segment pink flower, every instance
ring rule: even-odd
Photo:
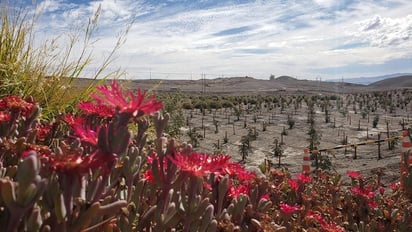
[[[95,131],[90,128],[90,126],[85,125],[85,126],[78,124],[74,124],[76,125],[72,125],[72,128],[77,137],[83,142],[85,142],[91,145],[96,146],[98,142],[98,138],[99,128]]]
[[[83,101],[76,106],[85,114],[90,115],[96,115],[103,118],[109,118],[113,117],[114,113],[115,113],[114,109],[108,107],[108,106],[101,104],[95,104],[91,102]]]
[[[306,215],[305,217],[308,218],[313,218],[317,220],[318,221],[324,221],[323,217],[319,214],[312,211],[309,211]]]
[[[378,208],[378,204],[374,201],[367,201],[368,206],[372,209],[374,209]]]
[[[379,190],[380,194],[383,195],[385,191],[386,190],[382,187],[380,187]]]
[[[36,127],[37,133],[37,139],[40,141],[45,141],[45,138],[46,140],[48,134],[50,133],[51,129],[52,126],[50,124],[46,125],[42,124],[38,124]]]
[[[77,124],[83,124],[85,123],[85,119],[81,117],[74,116],[73,114],[67,114],[63,116],[60,118],[70,126]]]
[[[6,112],[0,111],[0,123],[5,122],[7,123],[7,121],[8,123],[11,117],[9,112]]]
[[[392,191],[395,191],[399,189],[401,185],[400,186],[400,182],[392,182],[389,184],[389,188],[390,187]]]
[[[99,150],[95,150],[95,151],[88,155],[76,154],[74,153],[70,154],[66,154],[58,156],[53,156],[49,155],[47,158],[47,161],[51,170],[55,171],[57,173],[67,175],[74,175],[79,176],[87,174],[91,170],[99,170],[103,173],[109,173],[112,169],[115,162],[117,158],[114,154],[106,153]]]
[[[368,187],[351,187],[351,189],[350,189],[353,195],[354,194],[363,197],[367,199],[370,199],[374,197],[375,196],[375,192],[371,191],[371,187],[367,186]]]
[[[313,219],[317,221],[320,225],[324,231],[329,232],[344,232],[345,230],[339,226],[334,222],[329,223],[319,214],[312,211],[310,211],[306,214],[305,218],[309,219]]]
[[[143,173],[143,178],[149,182],[152,182],[150,183],[154,182],[154,178],[153,175],[152,170],[149,169],[147,170]]]
[[[240,185],[236,186],[232,186],[229,188],[228,195],[232,197],[233,198],[237,198],[241,195],[248,195],[250,190],[249,186],[243,185]]]
[[[289,182],[290,188],[291,188],[296,191],[299,189],[299,185],[296,181],[292,179],[288,179],[288,184]]]
[[[239,180],[244,181],[249,181],[255,178],[256,178],[256,174],[253,172],[248,172],[243,166],[238,163],[234,162],[227,162],[227,163],[223,168],[221,174],[223,175],[227,174],[231,177],[237,177]],[[228,156],[228,161],[230,158],[230,156]]]
[[[262,195],[260,199],[261,200],[269,200],[269,194],[265,193],[267,194]]]
[[[353,179],[360,179],[361,177],[361,175],[359,171],[352,171],[348,170],[347,173],[348,176]]]
[[[117,110],[121,112],[125,112],[130,113],[135,117],[137,117],[155,112],[159,110],[163,107],[161,103],[156,100],[154,94],[147,99],[146,98],[146,91],[142,92],[138,88],[136,94],[131,91],[126,91],[124,94],[122,89],[114,79],[109,87],[105,85],[96,87],[100,94],[92,94],[91,97],[96,101],[98,105],[104,105],[112,109]]]
[[[30,116],[31,113],[34,107],[34,104],[25,100],[24,100],[18,96],[10,95],[1,98],[0,101],[0,110],[5,110],[16,109],[21,110],[23,116]]]
[[[297,179],[299,182],[304,184],[312,182],[312,179],[309,175],[305,174],[297,174],[295,175]]]
[[[169,159],[184,172],[188,173],[193,176],[205,176],[211,173],[221,173],[224,168],[226,168],[228,161],[231,157],[227,155],[222,155],[212,156],[207,154],[203,154],[195,152],[187,155],[179,153],[175,153],[174,156],[168,156]]]
[[[288,215],[292,214],[296,211],[300,210],[302,208],[299,206],[292,206],[285,203],[280,203],[280,208],[283,213]]]
[[[91,161],[89,157],[75,154],[67,154],[69,155],[59,156],[49,157],[49,164],[50,168],[56,172],[60,173],[71,174],[80,175],[88,173],[88,172],[91,167]]]

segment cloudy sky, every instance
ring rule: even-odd
[[[44,0],[32,5],[32,1],[27,1],[26,6],[43,10],[43,14],[37,25],[38,38],[48,38],[62,34],[79,25],[84,25],[100,5],[102,10],[99,20],[99,27],[95,34],[93,48],[95,61],[90,68],[110,52],[115,44],[120,33],[133,18],[134,22],[127,35],[127,40],[117,52],[115,61],[111,67],[120,67],[127,72],[126,78],[150,78],[199,79],[202,72],[209,78],[235,76],[250,76],[267,80],[270,75],[288,75],[303,79],[325,79],[384,75],[392,73],[412,72],[412,0],[280,0],[266,1],[236,0],[231,1],[217,0],[171,0],[167,1],[133,0],[104,0],[88,1]]]

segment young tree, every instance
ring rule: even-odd
[[[246,135],[241,137],[241,144],[239,146],[239,152],[242,158],[242,161],[245,161],[248,156],[250,149],[250,140],[249,136]]]
[[[312,101],[311,100],[308,104],[308,122],[310,123],[309,130],[307,134],[309,135],[309,150],[312,150],[320,144],[320,136],[317,131],[315,125],[315,116],[314,105]]]
[[[283,149],[282,148],[280,143],[279,145],[279,142],[277,138],[275,140],[274,138],[274,143],[272,147],[272,152],[273,156],[278,158],[278,165],[280,168],[281,164],[281,157],[283,153]]]
[[[288,114],[287,119],[287,124],[289,125],[289,129],[293,129],[294,125],[295,125],[295,121],[291,114]]]
[[[372,123],[373,123],[373,128],[376,128],[378,124],[379,120],[379,115],[375,115],[375,116]]]

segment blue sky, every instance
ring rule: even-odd
[[[85,1],[43,0],[32,6],[32,1],[26,1],[26,7],[42,9],[43,14],[37,25],[37,40],[48,39],[63,34],[78,26],[84,25],[100,5],[102,9],[98,30],[95,36],[96,41],[93,45],[94,59],[88,71],[92,72],[94,67],[103,57],[107,55],[116,42],[119,34],[134,17],[135,21],[127,36],[127,40],[117,52],[115,61],[111,64],[113,68],[121,67],[126,73],[125,78],[133,79],[158,78],[183,79],[198,79],[203,72],[210,78],[236,76],[250,76],[267,80],[270,75],[289,75],[302,79],[314,79],[320,77],[322,80],[366,76],[377,76],[391,73],[412,72],[412,0],[289,0],[256,1],[242,0],[223,1],[215,0],[171,0],[167,1],[111,0]]]

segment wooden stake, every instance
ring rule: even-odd
[[[348,135],[347,137],[344,133],[344,145],[346,145],[347,145],[348,141]],[[347,150],[346,146],[345,147],[344,153],[346,156]]]
[[[378,160],[382,159],[381,158],[381,146],[380,141],[381,135],[379,131],[378,136]]]
[[[368,127],[366,128],[366,132],[367,134],[366,139],[369,140],[369,138]]]
[[[354,145],[354,158],[352,159],[357,159],[357,145]]]
[[[390,135],[389,128],[389,122],[387,119],[386,123],[387,129],[387,137],[389,140]],[[391,150],[391,143],[388,139],[388,149]]]

